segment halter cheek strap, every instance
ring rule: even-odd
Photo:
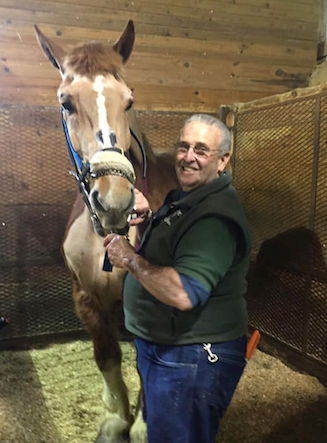
[[[73,146],[70,138],[68,129],[64,116],[64,112],[65,112],[63,107],[60,108],[61,115],[61,119],[66,141],[68,153],[72,163],[75,168],[76,173],[79,173],[83,168],[83,162],[81,158],[75,150]]]

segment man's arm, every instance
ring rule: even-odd
[[[188,310],[192,308],[192,304],[184,288],[178,272],[171,267],[164,267],[153,265],[135,252],[135,251],[125,238],[116,234],[110,234],[105,239],[104,244],[111,262],[114,266],[125,269],[133,275],[141,284],[145,289],[161,302],[179,309],[180,310]]]

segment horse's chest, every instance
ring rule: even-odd
[[[72,273],[78,281],[80,286],[89,293],[94,293],[101,297],[107,297],[109,292],[114,299],[120,297],[122,288],[122,279],[125,271],[114,267],[113,272],[107,272],[103,271],[103,266],[105,254],[105,250],[103,246],[103,239],[95,233],[87,210],[85,210],[70,226],[63,244],[63,249],[67,265]],[[135,237],[135,227],[130,232],[131,243],[134,243]]]
[[[105,251],[103,245],[103,239],[97,235],[94,231],[87,212],[84,211],[71,225],[63,244],[63,249],[67,264],[69,268],[81,283],[82,281],[93,282],[99,286],[106,285],[108,276],[102,269]]]

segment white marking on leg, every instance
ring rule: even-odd
[[[123,380],[121,372],[121,368],[118,363],[109,370],[102,371],[103,381],[104,382],[103,399],[108,411],[111,413],[118,413],[118,415],[128,421],[130,417],[129,416],[129,406],[126,386]]]
[[[141,409],[136,410],[136,415],[135,420],[132,426],[130,431],[130,435],[131,443],[147,443],[147,432],[146,423],[144,422]]]

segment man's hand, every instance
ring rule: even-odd
[[[135,251],[133,247],[129,244],[126,238],[117,234],[110,234],[105,237],[104,242],[104,246],[107,251],[110,262],[113,266],[120,268],[127,269],[128,264],[134,255]]]
[[[135,201],[134,210],[132,214],[132,217],[129,223],[132,227],[133,226],[143,223],[143,222],[148,220],[148,219],[151,214],[151,212],[148,200],[146,198],[139,190],[135,188],[134,190],[135,196]]]

